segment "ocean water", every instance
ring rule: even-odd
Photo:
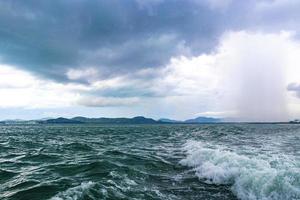
[[[279,200],[300,199],[300,125],[240,124],[210,125],[81,125],[0,125],[0,199],[8,200],[33,200],[48,199],[52,200],[125,199],[167,199],[174,200],[179,199],[220,200],[234,199],[257,200]]]

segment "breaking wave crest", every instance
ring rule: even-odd
[[[293,200],[300,199],[300,166],[299,161],[287,156],[269,155],[263,154],[254,156],[245,154],[237,153],[232,151],[226,150],[220,146],[208,144],[196,141],[188,141],[183,148],[186,153],[187,157],[179,162],[185,166],[192,167],[199,179],[212,184],[231,185],[232,192],[239,198],[245,200],[288,200],[286,199]]]
[[[90,191],[91,189],[95,184],[94,182],[88,181],[90,182],[85,182],[80,184],[80,185],[69,189],[65,191],[61,192],[54,197],[49,200],[75,200],[84,199],[84,197],[89,196]]]

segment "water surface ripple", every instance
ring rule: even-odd
[[[267,200],[300,199],[300,126],[296,125],[231,124],[209,125],[50,125],[0,125],[0,199],[15,200],[34,200],[49,199],[54,200],[65,199],[69,200],[92,199],[205,199],[213,200],[222,199],[257,199]]]

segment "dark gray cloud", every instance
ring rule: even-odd
[[[0,62],[11,64],[45,77],[61,81],[69,81],[65,73],[70,68],[97,67],[105,77],[132,72],[138,69],[161,66],[167,63],[172,56],[183,55],[196,55],[213,50],[217,43],[220,35],[225,31],[261,27],[268,27],[266,20],[272,24],[277,24],[281,30],[282,21],[289,20],[289,28],[298,18],[299,14],[289,13],[290,9],[288,1],[284,1],[285,13],[278,14],[278,5],[272,1],[248,1],[228,0],[226,4],[208,0],[203,1],[191,0],[172,0],[168,1],[160,0],[151,1],[141,0],[88,0],[56,0],[52,1],[44,0],[29,0],[25,1],[13,0],[0,1]],[[292,5],[296,6],[300,5],[294,2]],[[292,11],[299,11],[293,7]]]

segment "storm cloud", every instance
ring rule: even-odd
[[[245,2],[229,0],[220,2],[209,0],[204,1],[190,0],[185,1],[181,0],[166,1],[162,0],[150,1],[145,0],[105,1],[96,0],[86,1],[82,0],[36,1],[32,0],[26,1],[9,0],[0,2],[0,58],[2,63],[10,64],[30,71],[41,76],[59,81],[73,81],[66,74],[69,69],[89,67],[91,66],[98,69],[103,77],[132,72],[143,68],[160,67],[168,63],[171,57],[175,57],[179,55],[190,56],[213,51],[221,34],[228,30],[235,30],[251,28],[259,21],[258,27],[263,25],[265,19],[280,25],[281,18],[288,18],[290,10],[278,15],[276,2],[270,1],[249,1]],[[249,19],[249,15],[257,17]],[[272,19],[275,14],[277,21]]]
[[[293,91],[298,94],[299,84],[274,83],[279,79],[283,81],[288,76],[292,77],[291,82],[299,82],[295,66],[289,75],[285,75],[286,67],[298,62],[300,25],[300,0],[267,0],[255,1],[225,0],[221,1],[211,0],[100,0],[29,0],[25,1],[13,0],[0,1],[0,92],[3,97],[1,103],[2,107],[26,107],[34,105],[44,108],[51,106],[56,107],[80,106],[89,107],[113,107],[116,113],[121,112],[118,106],[131,106],[130,111],[124,109],[124,114],[131,115],[134,109],[139,114],[149,112],[153,117],[163,113],[168,116],[187,117],[195,113],[241,113],[245,116],[252,115],[254,120],[260,115],[257,110],[265,111],[259,106],[254,110],[253,103],[267,107],[274,94],[279,98],[283,92]],[[256,96],[263,97],[267,89],[256,90],[259,85],[268,85],[268,97],[261,101]],[[229,95],[224,97],[226,89],[231,90],[238,85],[235,97]],[[286,99],[273,103],[269,110],[280,103],[285,105]],[[233,102],[234,106],[221,106],[225,101]],[[21,93],[28,97],[25,102],[17,96]],[[223,86],[225,77],[229,77],[227,86]],[[275,78],[270,78],[269,73],[273,70]],[[29,98],[38,94],[38,99]],[[19,77],[19,80],[14,80],[10,77]],[[270,48],[274,42],[274,47],[277,51]],[[61,94],[65,95],[62,102]],[[153,108],[155,101],[157,109]],[[178,112],[173,108],[178,106]],[[276,43],[277,39],[283,43]],[[231,35],[230,40],[226,36]]]

